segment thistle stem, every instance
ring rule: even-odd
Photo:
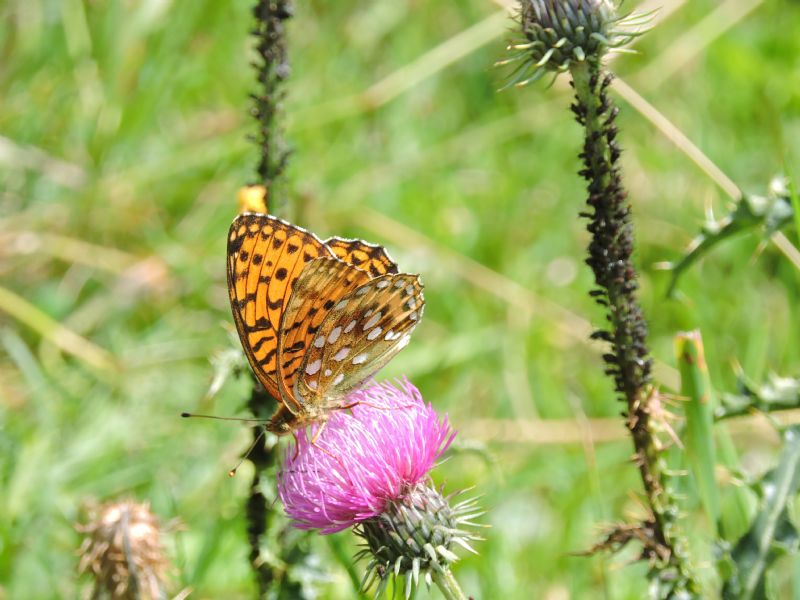
[[[634,245],[630,206],[623,186],[618,162],[620,150],[615,140],[617,132],[614,122],[618,110],[606,93],[612,78],[602,70],[599,59],[572,63],[570,68],[577,101],[571,106],[578,122],[585,128],[584,146],[580,156],[585,166],[580,173],[588,182],[588,212],[581,214],[589,219],[588,230],[592,234],[586,262],[593,270],[597,288],[590,293],[607,312],[608,328],[593,333],[592,337],[610,343],[611,351],[603,356],[607,374],[613,377],[616,390],[627,405],[626,424],[631,434],[635,450],[635,461],[638,467],[652,516],[645,525],[651,538],[651,544],[643,550],[654,563],[675,573],[679,586],[694,589],[684,557],[684,552],[675,532],[674,521],[678,512],[676,503],[664,485],[665,477],[664,468],[650,425],[652,387],[650,383],[651,361],[647,344],[647,327],[636,296],[637,274],[631,259]]]
[[[276,184],[282,177],[286,167],[289,155],[288,147],[284,138],[279,118],[285,93],[281,87],[290,74],[286,37],[286,22],[292,15],[292,6],[290,0],[257,0],[253,9],[256,24],[252,32],[257,41],[256,48],[260,60],[254,63],[260,88],[257,93],[251,94],[253,105],[252,113],[258,123],[258,133],[256,140],[260,150],[260,158],[256,169],[259,183],[266,187],[272,199],[271,203],[274,208],[275,200],[282,202],[282,198],[276,198]]]
[[[446,600],[467,600],[467,597],[461,589],[457,581],[449,568],[445,568],[439,572],[435,571],[432,574],[433,580],[442,593]]]
[[[279,182],[284,173],[289,155],[280,124],[281,104],[285,94],[281,86],[289,76],[285,21],[292,16],[291,0],[256,0],[252,11],[256,23],[251,32],[255,39],[258,59],[254,64],[259,89],[251,95],[253,103],[252,114],[258,125],[258,132],[254,139],[259,147],[259,161],[256,168],[257,181],[268,189],[270,209],[286,202],[280,195]],[[284,571],[273,566],[275,561],[267,561],[261,554],[262,542],[271,528],[277,512],[262,491],[262,475],[276,464],[277,450],[259,442],[263,432],[263,427],[253,427],[254,446],[248,457],[254,463],[254,472],[246,505],[247,535],[250,548],[249,559],[257,581],[259,597],[294,598],[303,597],[300,585],[285,577]],[[257,417],[268,415],[277,402],[254,380],[247,408]],[[305,553],[301,548],[291,547],[273,551],[290,563],[290,554],[297,563]]]

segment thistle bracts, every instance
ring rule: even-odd
[[[389,581],[400,576],[404,576],[404,595],[406,599],[410,598],[414,588],[424,581],[428,587],[435,581],[445,576],[450,567],[458,558],[453,549],[457,546],[475,553],[469,542],[480,539],[465,528],[481,526],[472,521],[484,513],[477,507],[476,499],[469,499],[450,505],[455,495],[447,497],[425,480],[405,491],[400,497],[388,501],[383,512],[374,518],[361,522],[354,531],[364,540],[364,548],[358,553],[357,558],[369,560],[361,587],[366,590],[377,580],[375,596],[380,598]]]
[[[520,35],[509,45],[510,57],[497,64],[502,65],[516,63],[507,86],[524,86],[539,79],[547,72],[557,74],[569,71],[574,65],[588,61],[598,62],[609,50],[619,50],[642,32],[641,30],[649,21],[649,15],[639,15],[617,16],[614,4],[609,0],[520,0],[517,15]]]

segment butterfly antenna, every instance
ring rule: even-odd
[[[240,459],[236,466],[228,472],[229,477],[234,477],[239,469],[243,463],[248,458],[255,448],[258,443],[263,439],[265,433],[265,429],[263,429],[251,444],[245,453]]]
[[[263,424],[265,422],[264,419],[249,418],[229,417],[210,415],[192,413],[186,412],[182,412],[180,417],[187,418],[201,418],[219,420],[243,422],[244,423],[259,423]]]

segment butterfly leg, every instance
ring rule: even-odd
[[[317,430],[312,437],[311,441],[311,445],[335,460],[341,465],[344,466],[340,458],[334,454],[322,447],[317,442],[325,428],[327,424],[327,421],[323,421]]]
[[[292,435],[294,439],[295,445],[295,451],[292,460],[292,462],[296,461],[298,457],[299,453],[299,440],[297,431],[292,431]]]
[[[324,450],[316,443],[319,438],[327,425],[327,421],[323,421],[319,427],[312,437],[311,444],[315,446],[321,450]]]
[[[337,410],[345,410],[350,409],[356,406],[367,406],[375,409],[382,410],[392,410],[410,408],[416,406],[411,404],[392,407],[381,406],[364,401],[356,401],[349,404],[336,407]]]

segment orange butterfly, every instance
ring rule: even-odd
[[[382,247],[362,241],[334,237],[323,242],[312,233],[268,214],[244,212],[234,219],[228,236],[228,285],[233,315],[242,344],[255,375],[270,394],[282,403],[265,427],[275,434],[286,434],[316,422],[323,422],[331,410],[344,407],[341,402],[349,393],[357,389],[405,346],[424,309],[422,285],[417,275],[401,273]]]

